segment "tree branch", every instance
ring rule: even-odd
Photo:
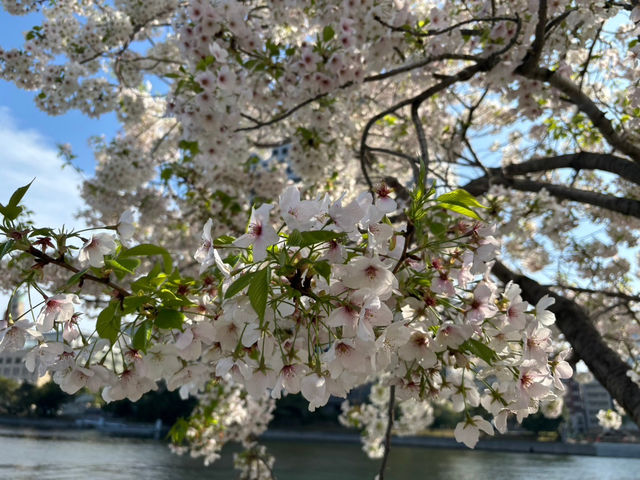
[[[462,26],[473,23],[490,22],[493,24],[498,21],[508,21],[513,22],[517,21],[513,17],[497,16],[468,19],[438,30],[428,30],[424,32],[417,31],[412,29],[406,25],[400,27],[396,27],[382,20],[378,15],[374,15],[374,19],[384,26],[395,32],[408,33],[417,37],[425,37],[436,36],[448,33]]]
[[[547,0],[539,0],[538,13],[538,21],[536,25],[535,36],[534,40],[522,63],[516,70],[517,73],[523,72],[527,72],[538,66],[543,48],[544,47],[547,18]]]
[[[365,179],[368,179],[368,173],[366,170],[366,153],[368,149],[367,140],[370,130],[377,121],[405,106],[415,104],[419,105],[424,101],[439,92],[447,88],[456,82],[469,80],[477,73],[487,67],[487,61],[461,69],[458,73],[447,78],[417,95],[399,102],[370,118],[364,128],[361,138],[359,157]],[[369,187],[372,188],[370,181],[368,180]]]
[[[567,154],[555,156],[536,158],[520,163],[508,165],[501,169],[504,174],[510,176],[530,173],[547,171],[564,168],[571,168],[575,170],[599,170],[613,173],[630,182],[640,185],[640,165],[621,157],[612,154],[589,152],[579,152],[577,153]]]
[[[359,158],[364,177],[368,184],[370,189],[372,189],[372,185],[366,168],[367,140],[370,130],[377,121],[405,106],[415,104],[419,106],[424,101],[443,90],[456,83],[469,80],[479,72],[484,71],[490,71],[498,62],[501,55],[509,50],[515,45],[521,29],[521,21],[517,15],[514,20],[516,24],[516,30],[510,41],[501,49],[492,53],[486,57],[478,59],[476,64],[467,67],[457,72],[456,74],[448,76],[441,81],[417,95],[399,102],[370,118],[364,128],[361,138],[359,153]]]
[[[385,434],[384,452],[378,475],[378,480],[384,480],[384,473],[387,464],[391,446],[391,435],[393,424],[394,419],[395,397],[395,385],[391,385],[389,392],[389,400],[388,409],[387,413],[388,423]]]
[[[429,159],[428,146],[423,125],[419,115],[419,111],[420,103],[415,102],[411,104],[411,118],[415,128],[420,150],[420,159],[421,167],[424,169],[425,175],[428,175]]]
[[[611,146],[630,157],[636,162],[640,162],[640,148],[627,140],[616,131],[612,123],[598,107],[592,99],[582,92],[578,85],[548,69],[544,68],[534,68],[524,71],[519,68],[515,72],[529,78],[547,83],[564,94],[569,102],[577,106],[582,112],[586,114],[594,125]]]
[[[490,184],[501,185],[520,191],[536,193],[544,189],[551,195],[561,200],[568,200],[591,205],[633,217],[640,218],[640,201],[612,196],[589,191],[525,179],[518,179],[505,176],[500,169],[493,169],[490,177],[485,176],[470,182],[463,188],[473,195],[479,195],[488,191]]]
[[[414,179],[417,182],[419,175],[419,170],[418,166],[420,163],[419,159],[399,151],[378,147],[371,147],[367,146],[367,149],[372,153],[379,153],[404,159],[408,161],[412,170]]]
[[[619,298],[627,301],[634,302],[640,302],[640,296],[635,296],[623,293],[624,292],[615,292],[604,290],[598,290],[594,289],[577,287],[559,284],[557,285],[542,285],[546,288],[553,288],[564,289],[573,291],[577,293],[583,293],[597,295],[602,295],[608,297],[615,298]]]
[[[427,57],[419,61],[380,73],[368,76],[362,81],[366,83],[379,81],[420,68],[436,61],[448,60],[479,61],[478,57],[472,55],[460,54],[442,54]],[[276,115],[269,120],[261,121],[248,116],[248,119],[254,123],[254,126],[238,128],[234,132],[249,131],[256,130],[276,123],[285,119],[300,109],[310,104],[327,96],[332,92],[324,92],[308,99],[281,113]],[[341,90],[354,85],[354,82],[350,81],[339,86],[334,91]],[[246,114],[242,115],[247,118]]]
[[[47,264],[55,264],[74,273],[79,273],[81,270],[67,263],[62,259],[56,259],[39,250],[31,246],[27,252],[37,259],[39,263],[46,265]],[[93,282],[100,283],[113,289],[123,298],[131,295],[132,294],[122,287],[110,281],[108,277],[104,278],[97,277],[89,273],[84,273],[81,278],[93,281]]]

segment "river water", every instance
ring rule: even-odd
[[[90,431],[50,432],[45,433],[23,429],[17,430],[0,429],[0,480],[31,480],[218,480],[235,478],[230,451],[211,467],[204,467],[200,460],[172,454],[163,443],[150,440],[137,440],[104,437]],[[459,450],[432,450],[420,448],[393,447],[385,479],[392,480],[595,480],[640,480],[640,459],[487,452]],[[275,473],[279,480],[349,480],[372,479],[377,470],[377,462],[368,460],[357,445],[348,444],[271,441],[266,445],[276,457]]]

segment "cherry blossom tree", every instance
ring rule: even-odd
[[[255,439],[267,426],[274,398],[300,392],[314,409],[362,384],[375,382],[369,404],[343,406],[342,422],[362,429],[367,453],[383,458],[379,478],[383,477],[392,433],[407,434],[429,423],[431,401],[447,401],[466,418],[454,429],[457,440],[474,447],[480,433],[504,432],[510,416],[519,421],[538,410],[560,415],[563,383],[581,359],[635,422],[640,423],[637,269],[640,170],[639,3],[635,0],[458,0],[446,1],[356,0],[303,2],[294,0],[86,1],[2,0],[11,15],[32,15],[35,24],[21,48],[0,51],[0,77],[34,92],[37,105],[52,116],[76,109],[92,117],[115,111],[122,127],[115,139],[95,139],[96,172],[83,186],[88,231],[69,231],[29,223],[20,204],[29,186],[17,190],[2,206],[3,289],[28,289],[32,313],[0,324],[0,348],[20,348],[30,336],[36,340],[29,366],[54,372],[54,379],[68,392],[84,387],[101,392],[105,400],[136,399],[162,380],[185,395],[198,395],[202,403],[192,418],[173,429],[177,451],[189,448],[213,462],[218,455],[220,432],[246,445],[237,462],[244,478],[271,477],[273,461]],[[90,329],[79,328],[77,313],[94,310]],[[57,331],[56,343],[41,335]],[[481,405],[486,416],[470,413]]]

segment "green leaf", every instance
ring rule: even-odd
[[[325,43],[330,41],[335,35],[335,33],[334,29],[330,26],[325,26],[323,30],[322,37],[322,38]]]
[[[429,228],[433,234],[437,236],[441,236],[445,234],[447,229],[446,226],[440,223],[429,223]]]
[[[134,335],[132,341],[132,347],[136,350],[142,350],[145,354],[152,332],[152,323],[149,321],[145,321],[139,326]]]
[[[225,298],[231,298],[248,286],[256,272],[248,272],[243,275],[233,282],[228,288],[225,293]]]
[[[178,445],[182,444],[187,435],[190,425],[184,418],[180,417],[176,421],[171,428],[168,435],[171,440],[172,444]]]
[[[197,141],[180,140],[179,145],[178,145],[180,149],[187,151],[193,156],[197,155],[199,152],[199,146]]]
[[[78,283],[79,283],[83,276],[89,271],[89,267],[86,268],[76,273],[71,277],[69,279],[65,285],[65,289]]]
[[[288,244],[292,246],[305,247],[319,243],[328,242],[342,238],[344,234],[327,230],[311,231],[299,232],[295,230],[289,235]]]
[[[122,251],[117,259],[127,258],[128,257],[143,256],[162,255],[164,266],[164,271],[168,273],[173,270],[171,256],[167,250],[159,246],[151,244],[141,244]]]
[[[20,207],[19,204],[22,199],[33,182],[33,179],[30,183],[15,190],[6,206],[0,205],[0,212],[6,219],[11,220],[15,220],[20,214],[23,210],[23,207]]]
[[[155,322],[158,328],[167,329],[181,328],[184,321],[184,314],[176,310],[170,309],[159,309]]]
[[[19,216],[22,211],[22,207],[17,206],[13,207],[6,206],[6,207],[0,204],[0,214],[2,214],[6,219],[10,220],[14,220]]]
[[[321,261],[319,261],[315,263],[313,267],[316,272],[324,278],[327,282],[328,283],[330,282],[331,268],[330,264],[325,260]]]
[[[215,58],[212,56],[208,56],[200,60],[196,66],[196,71],[204,71],[208,68],[207,67],[211,65],[215,62]]]
[[[121,322],[121,317],[118,312],[119,308],[119,304],[117,300],[113,300],[98,316],[96,326],[96,330],[99,336],[108,340],[114,345],[120,332]]]
[[[438,206],[455,212],[474,219],[481,221],[482,219],[474,211],[460,205],[444,203],[440,203]]]
[[[296,229],[294,229],[289,235],[287,240],[289,245],[300,245],[303,239],[300,231]]]
[[[28,184],[24,186],[17,189],[12,195],[7,206],[10,207],[14,207],[18,206],[18,205],[24,196],[35,179]]]
[[[475,339],[471,338],[460,345],[459,349],[471,353],[480,358],[488,364],[491,365],[493,361],[498,358],[496,352],[489,347],[483,343]]]
[[[114,270],[119,271],[126,273],[133,274],[134,272],[121,263],[115,260],[111,259],[105,259],[105,264],[110,267]]]
[[[260,320],[263,321],[266,309],[269,289],[270,275],[270,270],[268,267],[255,273],[252,279],[247,292],[251,305],[256,312]]]
[[[54,235],[53,229],[49,228],[36,228],[38,229],[33,229],[29,234],[30,237],[37,236],[48,236],[50,237]]]
[[[135,271],[141,263],[141,260],[137,258],[119,258],[118,261],[119,264],[127,269],[133,273],[135,273]]]
[[[152,297],[145,295],[131,295],[124,298],[123,303],[123,313],[127,314],[135,312],[143,305],[148,303],[152,303],[153,301]]]
[[[440,195],[437,199],[438,202],[442,203],[458,205],[469,209],[474,208],[490,208],[485,206],[478,202],[476,198],[466,191],[462,189],[459,189]]]
[[[269,39],[268,38],[265,44],[266,48],[270,55],[271,56],[278,56],[279,54],[279,46]]]
[[[194,306],[195,304],[190,300],[186,297],[181,295],[177,295],[173,292],[167,288],[163,288],[159,293],[159,296],[164,306],[174,308],[183,306],[186,307]]]
[[[8,240],[0,245],[0,260],[7,254],[11,252],[13,249],[15,243],[14,240]]]
[[[214,239],[214,246],[221,246],[228,245],[232,244],[235,240],[235,237],[234,237],[227,235],[223,235]]]

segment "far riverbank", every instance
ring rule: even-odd
[[[92,430],[107,436],[164,439],[170,427],[160,424],[147,424],[127,422],[111,419],[80,419],[0,417],[0,425],[8,428],[9,434],[62,439],[74,436],[74,430]],[[640,444],[603,442],[585,443],[561,442],[545,442],[496,436],[498,437],[486,437],[480,440],[475,449],[481,451],[548,454],[630,458],[640,458]],[[360,438],[356,432],[333,432],[310,430],[294,430],[279,429],[266,431],[262,436],[263,440],[279,442],[326,443],[360,444]],[[393,445],[409,447],[416,447],[432,449],[467,450],[465,446],[457,442],[452,438],[423,435],[423,436],[393,437]]]

